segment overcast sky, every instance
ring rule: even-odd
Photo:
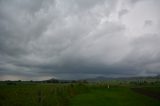
[[[53,77],[63,79],[75,79],[101,76],[112,77],[121,77],[157,75],[160,74],[160,0],[0,0],[0,80],[41,80],[48,79]]]

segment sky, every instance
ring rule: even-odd
[[[76,79],[91,78],[100,76],[109,77],[121,77],[144,76],[152,76],[160,74],[160,1],[158,0],[0,0],[0,80],[44,80],[52,78],[65,79]]]

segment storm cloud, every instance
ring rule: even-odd
[[[48,79],[54,77],[62,79],[75,79],[102,76],[110,77],[133,76],[137,76],[156,75],[160,74],[160,24],[160,16],[159,12],[160,8],[160,1],[156,0],[126,0],[128,1],[120,0],[35,0],[37,1],[29,0],[0,0],[0,80],[15,80],[19,79],[24,80],[39,80]]]

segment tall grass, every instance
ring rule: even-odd
[[[68,106],[69,104],[70,99],[74,96],[81,93],[87,92],[90,90],[83,84],[37,84],[33,85],[25,84],[21,84],[17,85],[0,85],[0,106]]]
[[[106,98],[111,99],[108,103],[113,104],[116,99],[120,103],[122,99],[124,101],[129,99],[127,98],[131,98],[130,103],[137,101],[143,104],[145,102],[149,100],[148,98],[148,100],[144,98],[143,102],[141,102],[134,99],[141,98],[140,94],[139,96],[130,91],[130,87],[137,87],[137,85],[122,85],[124,84],[118,85],[109,83],[110,88],[108,88],[108,83],[88,83],[90,84],[82,83],[60,84],[50,84],[42,83],[44,84],[38,83],[30,83],[32,84],[25,83],[21,82],[23,83],[15,84],[8,84],[10,85],[0,83],[0,106],[68,106],[73,103],[74,99],[79,105],[84,105],[84,102],[80,102],[84,100],[85,102],[90,104],[92,102],[88,102],[85,100],[93,100],[92,104],[96,105],[100,103],[105,103],[106,99]],[[156,88],[155,91],[159,91],[159,88]],[[77,101],[73,98],[76,98],[77,96]],[[151,85],[152,89],[154,88]],[[99,102],[97,101],[102,101],[103,102]],[[122,98],[123,95],[124,99]]]

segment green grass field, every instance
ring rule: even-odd
[[[72,105],[70,106],[160,106],[160,101],[154,99],[143,95],[138,94],[132,91],[128,88],[112,88],[108,89],[104,88],[101,88],[93,90],[89,93],[83,94],[77,96],[72,99]]]
[[[130,87],[131,86],[110,86],[110,88],[107,88],[106,85],[102,84],[25,84],[21,83],[23,84],[10,85],[4,84],[0,84],[0,106],[160,106],[160,101],[157,99],[144,95],[138,93],[133,91]],[[149,86],[151,87],[142,87],[158,93],[160,92],[160,88],[158,87],[153,87]]]

